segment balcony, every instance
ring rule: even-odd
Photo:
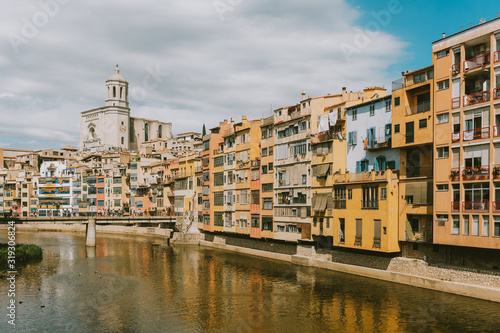
[[[453,64],[451,67],[452,74],[453,76],[457,75],[461,72],[461,68],[460,63],[455,63],[457,64]]]
[[[334,209],[346,209],[346,200],[344,199],[335,199],[334,202]]]
[[[485,200],[486,201],[464,201],[462,204],[462,208],[464,212],[468,211],[483,212],[488,212],[489,210],[489,201]]]
[[[493,201],[492,204],[492,208],[493,212],[500,212],[500,201]]]
[[[451,135],[451,143],[460,141],[460,136],[461,132],[459,131],[457,132],[452,132]]]
[[[500,177],[500,165],[496,164],[498,165],[493,165],[493,168],[492,173],[493,179],[499,179]]]
[[[260,160],[252,160],[251,163],[251,167],[259,167],[261,164]]]
[[[499,62],[500,60],[500,50],[498,50],[493,53],[494,62]]]
[[[494,89],[493,90],[493,98],[494,100],[499,99],[500,99],[500,88],[496,88]]]
[[[406,168],[406,178],[427,177],[432,177],[432,175],[433,171],[431,166],[412,166],[408,165]]]
[[[491,91],[488,90],[484,91],[478,92],[471,94],[465,95],[464,98],[464,107],[481,103],[486,102],[490,100],[490,92]]]
[[[487,127],[479,128],[468,130],[463,131],[463,139],[464,141],[468,141],[480,139],[486,139],[490,137],[490,128],[488,125]]]
[[[390,136],[388,137],[384,137],[376,138],[378,139],[372,141],[368,141],[366,147],[367,150],[371,150],[387,148],[391,146],[391,140]]]
[[[450,172],[450,177],[451,181],[459,181],[460,179],[460,168],[452,168]]]
[[[460,202],[458,201],[452,201],[451,204],[451,211],[454,212],[458,212],[460,209]]]
[[[377,209],[380,207],[378,207],[379,205],[378,200],[361,200],[361,208],[364,209]]]
[[[414,105],[407,106],[406,109],[406,116],[414,115],[415,114],[430,111],[431,101],[429,100],[427,101],[421,102]]]
[[[460,99],[462,98],[458,97],[456,97],[451,99],[451,108],[453,109],[460,108]]]
[[[490,166],[487,165],[483,166],[479,166],[467,167],[463,168],[462,174],[463,180],[485,179],[489,179],[489,167]]]
[[[476,57],[471,59],[465,60],[464,63],[464,70],[466,71],[475,69],[489,64],[490,62],[490,54],[488,53]]]

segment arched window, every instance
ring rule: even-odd
[[[95,137],[95,131],[93,127],[92,126],[89,130],[89,137],[90,139],[94,139]]]
[[[120,90],[120,98],[123,98],[123,87],[121,87]]]
[[[116,88],[117,87],[113,86],[113,97],[116,97]]]
[[[162,138],[162,125],[159,125],[158,128],[158,138]]]
[[[149,124],[146,123],[144,128],[145,134],[145,141],[149,141]]]
[[[124,142],[124,138],[122,135],[121,139],[121,143],[123,146]]]

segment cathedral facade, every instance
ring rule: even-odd
[[[82,112],[81,111],[80,124],[80,150],[89,152],[104,151],[127,150],[135,151],[139,149],[140,144],[156,138],[161,138],[168,139],[172,138],[172,124],[143,118],[131,117],[129,105],[129,94],[128,83],[120,73],[117,65],[115,72],[106,82],[106,106]]]

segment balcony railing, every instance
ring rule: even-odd
[[[490,166],[487,165],[483,166],[479,166],[467,167],[463,168],[462,175],[462,176],[464,180],[477,179],[477,178],[481,179],[485,179],[489,178],[489,167]]]
[[[493,128],[492,133],[493,137],[496,137],[500,136],[500,125],[495,125],[497,126],[492,126],[492,130]]]
[[[452,132],[451,135],[451,140],[452,142],[456,142],[460,141],[460,136],[461,132],[459,131],[457,132]]]
[[[454,75],[458,75],[460,73],[461,69],[460,63],[456,63],[451,66],[452,73],[453,77]]]
[[[487,127],[479,128],[468,130],[463,131],[463,140],[465,141],[469,141],[479,139],[485,139],[490,137],[490,128],[488,125]]]
[[[460,97],[456,97],[451,99],[451,108],[453,109],[460,108]]]
[[[458,201],[452,201],[451,204],[451,211],[459,211],[460,209],[460,202]]]
[[[474,105],[480,103],[486,102],[490,100],[490,92],[491,91],[488,90],[484,91],[478,92],[471,94],[465,95],[464,98],[464,106]]]
[[[486,53],[488,54],[481,55],[474,58],[470,59],[464,61],[464,69],[465,71],[475,69],[481,67],[490,63],[490,53]]]
[[[251,167],[257,167],[261,165],[261,164],[260,160],[252,160],[251,163]]]
[[[378,209],[378,200],[362,200],[361,203],[361,208],[364,209]]]
[[[471,211],[484,212],[488,212],[489,210],[489,201],[485,200],[486,201],[464,201],[462,207],[463,211]]]
[[[493,52],[493,56],[494,60],[492,61],[496,62],[499,62],[500,60],[500,50],[496,50],[498,51]]]
[[[346,200],[344,199],[335,199],[334,202],[334,209],[346,209]]]
[[[452,181],[456,181],[460,180],[460,168],[452,168],[450,172],[450,177]]]
[[[500,178],[500,165],[496,164],[497,165],[493,165],[492,175],[494,179],[496,179]]]
[[[492,204],[492,211],[495,212],[500,212],[500,201],[493,201]]]
[[[384,137],[386,136],[375,139],[377,140],[368,141],[367,144],[366,149],[368,150],[373,149],[377,149],[386,148],[391,146],[391,138],[390,136]]]
[[[496,88],[494,89],[493,90],[493,99],[500,99],[500,88]]]

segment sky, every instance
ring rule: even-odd
[[[431,65],[431,43],[441,38],[442,33],[449,35],[477,24],[482,17],[488,20],[498,17],[500,10],[498,2],[482,1],[480,6],[470,6],[470,1],[434,1],[299,0],[191,0],[187,1],[155,0],[132,1],[128,0],[47,0],[29,1],[3,0],[0,18],[0,147],[26,149],[60,148],[70,145],[79,148],[79,130],[80,112],[105,105],[105,82],[119,63],[120,73],[129,81],[131,115],[172,123],[174,134],[190,131],[200,132],[204,123],[208,129],[231,117],[240,122],[242,114],[253,120],[271,115],[273,109],[298,103],[303,89],[308,96],[340,93],[343,86],[351,92],[370,86],[384,86],[390,91],[392,81],[400,78],[401,72]]]

